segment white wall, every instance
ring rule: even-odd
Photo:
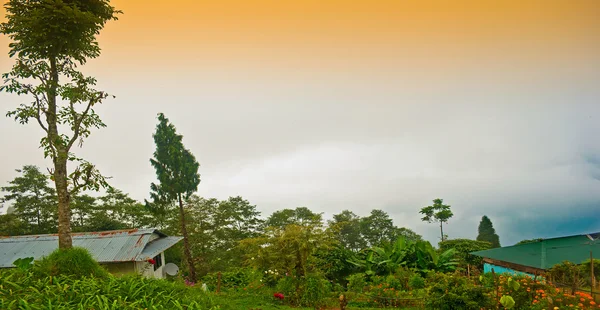
[[[154,269],[153,265],[145,261],[141,262],[136,262],[136,271],[144,277],[161,279],[164,278],[163,274],[163,270],[165,263],[164,251],[163,253],[162,251],[161,256],[162,265],[154,271]]]

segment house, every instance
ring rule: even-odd
[[[131,229],[123,230],[77,233],[72,233],[73,246],[87,249],[95,260],[105,267],[108,271],[116,275],[131,273],[139,273],[146,277],[164,278],[163,267],[165,263],[164,251],[173,246],[183,238],[179,237],[168,236],[156,229]],[[20,258],[32,257],[36,260],[48,255],[58,248],[58,234],[49,234],[47,235],[33,235],[4,237],[0,236],[0,268],[9,268],[14,267],[13,262]],[[152,258],[155,264],[149,263]]]
[[[600,258],[600,233],[594,233],[592,234],[577,235],[546,239],[541,239],[540,241],[498,248],[474,252],[470,254],[483,257],[484,267],[484,273],[492,272],[492,269],[496,273],[507,273],[531,275],[542,275],[554,266],[563,262],[568,261],[575,264],[580,264],[590,259],[590,252],[595,259]]]

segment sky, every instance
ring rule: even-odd
[[[328,218],[346,208],[364,217],[374,208],[388,212],[396,225],[410,228],[436,244],[439,238],[437,226],[421,222],[418,210],[440,197],[455,211],[445,230],[450,238],[475,238],[482,215],[489,215],[504,246],[527,238],[549,237],[600,231],[600,74],[600,2],[596,0],[446,1],[393,1],[169,0],[114,0],[110,2],[123,12],[118,21],[110,22],[98,37],[103,55],[84,66],[84,73],[98,77],[99,88],[117,96],[96,109],[108,127],[95,132],[76,153],[96,164],[114,186],[141,200],[147,197],[155,175],[149,161],[154,149],[152,137],[158,112],[164,112],[184,137],[184,143],[199,159],[202,180],[198,195],[223,199],[241,194],[266,215],[278,209],[306,206]],[[13,170],[29,164],[50,167],[37,145],[43,133],[34,123],[24,126],[0,117],[2,157],[0,184],[4,185],[18,174]],[[8,57],[8,38],[0,36],[0,72],[8,72],[14,61]],[[1,93],[0,108],[2,114],[29,99]]]

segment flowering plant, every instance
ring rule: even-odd
[[[284,295],[281,293],[274,293],[274,298],[281,300],[285,299],[284,298]]]
[[[155,263],[157,262],[153,259],[148,259],[147,262],[153,265],[157,264]]]

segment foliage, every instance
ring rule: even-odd
[[[300,207],[295,209],[286,209],[275,211],[272,215],[268,217],[264,224],[266,228],[267,227],[283,228],[289,225],[310,226],[322,226],[322,214],[314,213],[309,209],[305,207]]]
[[[552,281],[571,288],[571,292],[573,295],[576,291],[578,289],[586,284],[586,276],[582,267],[582,266],[574,264],[568,261],[564,261],[563,263],[553,266],[548,273]]]
[[[384,243],[394,242],[397,238],[397,229],[393,224],[392,220],[387,213],[381,210],[373,209],[369,216],[360,219],[360,225],[361,233],[367,245],[372,247],[375,246],[380,246]]]
[[[37,166],[27,165],[15,171],[21,174],[9,182],[10,186],[1,187],[0,190],[6,193],[0,200],[0,203],[11,203],[11,211],[15,216],[19,218],[18,227],[14,227],[5,233],[9,235],[30,234],[42,234],[55,233],[55,227],[57,226],[56,197],[56,193],[55,189],[51,188],[48,183],[48,176],[42,173]]]
[[[340,243],[344,248],[355,252],[359,251],[367,246],[366,241],[363,237],[361,231],[361,218],[349,210],[345,210],[340,213],[333,215],[333,220],[329,221],[329,227],[333,232]]]
[[[24,271],[30,269],[34,260],[34,258],[32,257],[27,257],[25,258],[20,258],[14,261],[13,264],[15,266],[19,269]]]
[[[250,268],[234,268],[229,271],[221,273],[221,290],[244,288],[252,284],[257,284],[261,282],[262,278],[261,274],[257,270]],[[202,278],[202,282],[206,284],[210,291],[214,291],[217,289],[218,279],[218,273],[209,273]]]
[[[164,215],[174,203],[178,203],[179,211],[180,227],[184,240],[184,253],[189,271],[190,281],[196,282],[196,275],[194,259],[191,253],[189,237],[186,226],[186,217],[183,200],[189,198],[197,189],[200,182],[200,176],[198,172],[199,165],[194,156],[189,150],[185,148],[182,142],[183,136],[178,134],[174,125],[160,112],[158,116],[159,123],[153,136],[156,145],[156,149],[150,161],[156,172],[157,177],[159,184],[151,183],[151,195],[152,203],[146,203],[155,213]]]
[[[424,274],[431,270],[445,272],[454,270],[456,263],[454,259],[455,250],[451,249],[438,253],[428,241],[413,241],[407,240],[403,237],[399,237],[394,244],[386,244],[382,247],[374,247],[368,250],[365,259],[350,261],[364,270],[366,274],[370,275],[375,274],[392,274],[402,267],[405,267]]]
[[[522,240],[515,244],[516,245],[525,244],[530,243],[539,242],[543,240],[542,238],[539,238],[535,239],[528,239]]]
[[[414,290],[417,289],[421,289],[425,288],[425,279],[419,274],[415,274],[410,278],[409,283],[409,287]]]
[[[187,287],[181,283],[142,278],[137,276],[129,276],[118,278],[110,276],[105,278],[87,277],[78,278],[61,275],[57,276],[37,278],[29,274],[13,270],[7,271],[0,271],[0,304],[0,309],[114,309],[199,309],[219,309],[212,297],[198,289]]]
[[[22,124],[34,121],[44,130],[44,136],[39,142],[44,151],[44,156],[52,159],[55,168],[50,172],[57,188],[59,248],[68,248],[72,246],[70,222],[70,195],[83,190],[97,190],[101,187],[108,187],[105,177],[100,174],[94,165],[72,154],[72,148],[77,142],[80,147],[85,139],[90,136],[92,130],[106,126],[95,112],[94,108],[108,97],[107,93],[95,89],[96,78],[84,76],[77,68],[88,60],[100,56],[100,50],[96,37],[107,21],[116,19],[116,14],[120,13],[107,0],[77,1],[44,0],[38,1],[10,0],[5,5],[7,13],[5,22],[0,25],[0,33],[8,36],[13,41],[9,45],[9,57],[16,57],[16,61],[10,72],[2,75],[4,83],[0,90],[19,95],[29,95],[32,99],[31,103],[21,105],[6,114]],[[66,166],[69,161],[79,163],[71,173]]]
[[[331,286],[329,282],[318,275],[314,274],[310,274],[304,277],[285,276],[278,281],[276,288],[277,292],[282,293],[285,297],[286,302],[296,306],[307,306],[316,307],[323,306],[327,297],[331,294]]]
[[[478,228],[478,235],[476,239],[478,241],[485,241],[490,243],[492,248],[496,248],[500,247],[499,237],[496,233],[492,223],[488,217],[484,215],[482,218]]]
[[[447,223],[447,222],[453,215],[450,205],[444,205],[443,200],[438,198],[433,200],[433,205],[425,207],[421,209],[420,213],[425,216],[421,219],[430,223],[438,222],[440,226],[441,241],[445,241],[445,236],[443,232],[443,223]]]
[[[31,270],[35,276],[39,278],[62,275],[67,276],[72,276],[76,278],[89,277],[104,278],[108,277],[109,273],[93,259],[87,250],[83,248],[74,247],[69,249],[58,249],[54,251],[49,255],[34,263],[34,265]]]
[[[481,282],[488,293],[489,299],[498,304],[507,305],[514,303],[512,309],[532,309],[536,310],[547,309],[597,309],[598,305],[594,302],[592,297],[586,293],[580,292],[570,293],[558,288],[547,282],[532,278],[528,276],[518,276],[500,275],[494,278],[492,274],[486,274],[481,277]],[[501,303],[504,297],[505,302]]]
[[[357,273],[348,277],[348,291],[353,292],[362,292],[364,291],[367,284],[367,280],[365,274],[363,273]]]
[[[455,253],[455,258],[461,268],[466,269],[468,264],[473,268],[482,265],[482,260],[483,258],[469,254],[472,252],[486,250],[491,248],[491,243],[484,241],[479,241],[467,239],[451,239],[439,243],[439,247],[442,252],[447,250],[454,249]]]
[[[427,278],[430,285],[426,302],[426,307],[430,309],[450,310],[453,309],[469,309],[478,310],[490,306],[490,301],[484,287],[480,287],[473,283],[468,278],[452,274],[444,274],[438,273]]]
[[[590,286],[592,285],[591,280],[591,269],[592,265],[590,260],[588,259],[580,265],[580,267],[583,273],[583,276],[586,281],[586,286]],[[594,273],[595,277],[597,278],[600,273],[600,259],[594,259],[593,261]]]
[[[336,244],[329,248],[321,248],[315,252],[315,256],[317,259],[318,269],[323,271],[325,277],[329,280],[335,283],[346,285],[346,278],[351,274],[358,271],[358,267],[350,262],[357,258],[357,254],[354,252],[344,247],[340,244]]]
[[[303,225],[303,226],[292,224],[282,229],[274,227],[269,228],[259,237],[242,240],[239,245],[245,254],[245,264],[256,268],[260,270],[271,270],[276,269],[291,275],[302,277],[309,273],[313,273],[318,271],[318,266],[322,265],[319,261],[319,257],[315,254],[319,252],[329,250],[335,245],[335,241],[325,230],[321,225]]]

